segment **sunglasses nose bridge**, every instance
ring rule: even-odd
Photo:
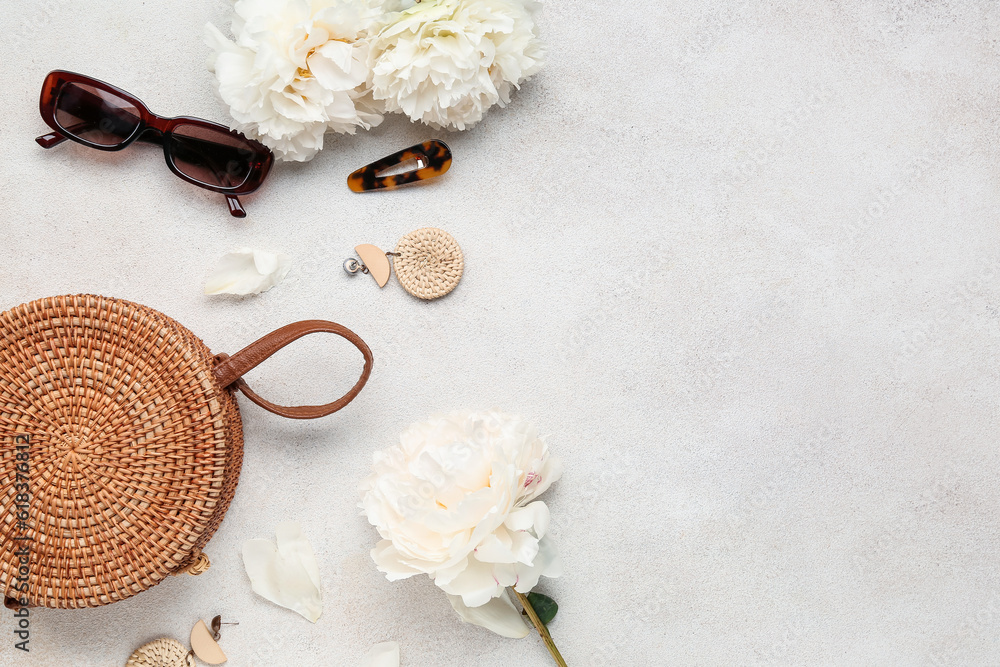
[[[147,125],[137,137],[136,140],[159,145],[163,145],[164,141],[164,132],[155,126]]]

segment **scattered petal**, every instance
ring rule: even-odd
[[[287,256],[249,248],[243,248],[222,257],[215,271],[207,281],[204,290],[206,295],[227,294],[257,294],[268,290],[275,285],[280,284],[290,269],[290,263]]]
[[[515,607],[504,590],[501,595],[480,606],[470,607],[464,604],[461,596],[447,595],[454,609],[465,622],[486,628],[501,636],[518,639],[523,638],[529,634],[529,630],[520,613]]]
[[[322,604],[318,566],[310,545],[303,535],[297,521],[279,525],[276,530],[277,545],[266,539],[252,539],[243,543],[242,551],[245,569],[250,579],[252,588],[257,594],[274,603],[292,610],[315,623],[322,613]]]
[[[374,645],[366,655],[360,667],[399,667],[400,663],[400,648],[398,643],[394,641],[390,641]]]

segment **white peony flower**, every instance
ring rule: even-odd
[[[270,147],[282,160],[309,161],[323,146],[323,136],[328,130],[353,134],[357,127],[370,128],[382,121],[381,108],[370,97],[369,32],[381,14],[381,3],[377,0],[238,0],[235,4],[235,16],[232,26],[235,42],[229,40],[212,24],[206,25],[206,41],[213,51],[207,64],[218,80],[220,97],[228,106],[235,123],[234,128]]]
[[[537,35],[534,16],[540,4],[531,0],[425,0],[394,16],[372,41],[374,99],[385,101],[386,111],[401,111],[411,118],[438,128],[448,127],[463,130],[477,123],[492,105],[509,103],[512,88],[519,88],[521,82],[539,71],[543,65],[544,47]]]
[[[371,553],[378,567],[391,581],[427,573],[452,599],[452,603],[466,621],[488,626],[507,636],[525,636],[511,629],[510,619],[490,620],[505,614],[505,606],[519,623],[517,612],[504,596],[508,585],[521,593],[529,592],[543,575],[553,577],[562,574],[558,556],[547,535],[550,514],[544,502],[534,500],[562,475],[560,463],[549,455],[547,445],[531,424],[517,417],[493,411],[485,413],[455,413],[411,425],[400,437],[400,444],[374,455],[374,473],[361,483],[362,509],[383,538]],[[478,614],[465,613],[466,609],[489,605],[489,611]],[[505,631],[494,629],[498,621]]]

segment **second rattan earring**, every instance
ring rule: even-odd
[[[437,228],[424,228],[408,233],[400,239],[393,252],[384,252],[375,245],[365,244],[354,247],[359,258],[350,258],[344,262],[344,268],[350,275],[360,272],[370,274],[381,288],[388,282],[392,268],[388,257],[393,258],[397,278],[402,287],[413,296],[426,300],[436,299],[450,293],[460,281],[464,268],[464,258],[459,245],[451,235]]]

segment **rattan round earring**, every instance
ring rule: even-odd
[[[178,641],[170,638],[158,638],[138,648],[129,658],[125,667],[197,667],[193,654]]]
[[[370,274],[380,287],[384,287],[393,271],[388,257],[392,257],[397,279],[402,287],[413,296],[426,300],[437,299],[449,293],[458,285],[464,270],[464,257],[459,245],[451,235],[437,228],[423,228],[404,235],[397,244],[394,252],[384,252],[375,245],[364,244],[354,247],[358,257],[345,260],[343,269],[352,276],[359,272]]]
[[[228,659],[217,643],[222,625],[238,625],[238,623],[223,623],[220,616],[214,616],[210,630],[203,620],[199,620],[192,630],[190,638],[191,650],[186,649],[179,641],[169,638],[156,639],[142,646],[131,655],[125,667],[196,667],[195,655],[201,661],[211,665],[224,664]]]

